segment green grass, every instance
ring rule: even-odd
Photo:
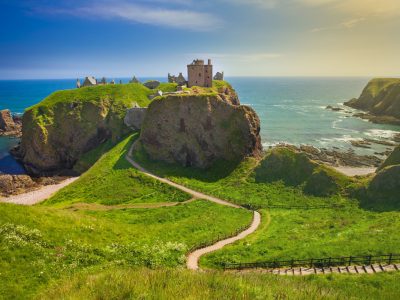
[[[254,262],[280,260],[322,258],[327,257],[351,256],[374,254],[382,254],[397,253],[400,245],[400,235],[396,234],[400,231],[399,212],[376,213],[354,208],[346,209],[285,210],[275,209],[262,211],[263,225],[257,232],[249,237],[223,249],[202,258],[201,263],[205,266],[220,266],[222,261],[234,263],[243,262]]]
[[[252,214],[248,211],[223,206],[203,200],[167,207],[146,209],[127,207],[126,204],[170,202],[179,202],[189,199],[189,195],[141,174],[131,167],[124,157],[137,133],[124,139],[99,159],[79,180],[62,190],[43,204],[27,207],[0,203],[0,294],[8,298],[31,298],[41,289],[47,286],[50,281],[82,272],[105,269],[118,266],[175,267],[183,266],[185,262],[185,254],[192,248],[213,241],[218,238],[230,236],[239,228],[246,226],[251,222]],[[92,155],[97,157],[101,150]]]
[[[142,164],[154,172],[190,187],[242,205],[251,205],[259,208],[266,208],[270,205],[297,206],[303,206],[307,207],[340,205],[340,209],[271,209],[270,214],[264,209],[261,228],[254,234],[245,239],[207,256],[202,261],[202,265],[210,267],[217,267],[223,262],[243,262],[266,261],[276,259],[332,257],[354,255],[383,254],[397,251],[400,246],[400,238],[397,233],[400,229],[400,212],[392,209],[386,212],[377,212],[360,208],[360,202],[339,194],[325,197],[309,196],[304,190],[304,180],[309,180],[310,174],[314,174],[320,167],[313,163],[308,173],[302,168],[303,179],[298,182],[287,182],[284,173],[274,178],[268,177],[271,166],[250,158],[237,165],[232,165],[225,162],[219,162],[216,167],[205,171],[157,162],[149,161],[144,153],[139,152],[134,155]],[[356,183],[351,180],[333,173],[334,178],[340,187]],[[301,163],[295,159],[293,165]],[[279,164],[274,164],[274,172]]]
[[[289,277],[261,274],[243,274],[211,272],[204,273],[181,270],[113,269],[98,273],[84,274],[77,275],[60,282],[56,282],[47,290],[40,295],[41,299],[113,299],[389,299],[398,299],[398,283],[400,279],[400,273],[369,275],[339,275],[296,277]]]
[[[334,205],[354,205],[353,202],[340,195],[334,195],[327,197],[318,197],[305,194],[302,189],[295,186],[286,186],[283,180],[264,183],[257,179],[257,168],[260,168],[260,162],[253,158],[248,158],[238,164],[225,161],[218,161],[210,168],[206,170],[191,168],[187,168],[174,164],[169,164],[162,162],[149,160],[146,154],[142,151],[138,151],[134,153],[134,158],[149,170],[163,177],[168,177],[174,181],[193,188],[233,202],[242,205],[250,205],[256,207],[265,208],[271,205],[299,206]]]
[[[42,111],[52,108],[56,103],[73,103],[86,102],[111,101],[117,101],[129,107],[135,102],[136,102],[143,107],[147,106],[150,102],[148,98],[152,91],[141,84],[137,83],[133,83],[129,84],[101,85],[100,86],[84,87],[79,89],[63,90],[52,93],[52,94],[39,103],[27,109],[28,110],[32,109]]]
[[[218,235],[228,236],[239,227],[247,225],[251,220],[251,214],[245,211],[218,205],[208,202],[199,200],[192,203],[169,208],[147,209],[128,209],[105,212],[96,212],[88,210],[66,209],[39,206],[28,207],[0,204],[0,295],[19,298],[24,297],[29,298],[39,289],[47,284],[50,280],[92,268],[108,268],[112,266],[138,266],[157,267],[166,266],[173,267],[183,265],[188,248],[216,239]]]
[[[52,205],[58,203],[65,205],[78,202],[87,203],[97,203],[107,205],[129,204],[138,203],[173,202],[181,202],[190,199],[191,196],[156,180],[142,174],[132,167],[125,157],[134,139],[139,135],[137,133],[126,138],[98,160],[96,164],[78,180],[58,193],[43,204],[46,205]],[[90,160],[98,156],[99,149],[97,149],[94,155],[88,154]]]

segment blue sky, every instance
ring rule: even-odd
[[[394,0],[95,0],[78,1],[74,0],[0,0],[0,78],[74,78],[89,75],[113,77],[138,76],[164,76],[168,73],[184,72],[186,64],[194,58],[212,58],[216,70],[223,70],[229,76],[400,76],[400,0]]]

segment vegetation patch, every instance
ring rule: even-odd
[[[397,289],[400,273],[382,273],[374,275],[336,275],[297,277],[282,276],[254,273],[243,274],[239,273],[201,272],[196,273],[184,270],[113,269],[100,272],[86,274],[82,273],[54,284],[40,295],[40,299],[52,299],[56,298],[71,299],[217,299],[398,299]]]
[[[233,263],[260,262],[264,261],[321,258],[328,257],[375,255],[397,253],[400,245],[400,238],[397,233],[400,229],[399,212],[393,212],[379,213],[367,211],[353,207],[344,209],[318,209],[308,210],[296,209],[290,210],[274,209],[262,211],[263,225],[254,234],[223,249],[208,255],[202,258],[201,264],[208,267],[221,267],[222,262]]]
[[[81,178],[55,195],[43,204],[46,205],[52,205],[56,203],[64,204],[79,203],[97,203],[107,205],[111,205],[133,203],[176,202],[181,202],[190,199],[191,196],[145,175],[133,168],[125,157],[132,143],[138,137],[137,133],[126,138],[111,150],[101,157],[93,167],[81,176]],[[88,154],[84,161],[92,161],[105,149],[99,148]],[[102,146],[108,148],[109,144]]]

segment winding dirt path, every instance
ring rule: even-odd
[[[6,203],[10,203],[22,205],[33,205],[41,202],[49,198],[61,189],[76,181],[80,177],[70,178],[65,180],[58,184],[44,186],[37,190],[32,191],[27,193],[16,195],[9,197],[0,198],[0,202]]]
[[[259,226],[261,222],[261,214],[254,210],[253,221],[249,228],[241,232],[237,235],[233,237],[219,241],[216,243],[210,246],[196,250],[190,253],[187,258],[187,268],[193,270],[199,270],[198,264],[200,257],[206,254],[220,249],[229,244],[231,244],[239,240],[244,238],[255,231]],[[131,146],[126,157],[126,158],[131,165],[146,175],[176,188],[189,194],[195,198],[207,200],[222,205],[240,209],[246,209],[240,206],[218,198],[201,193],[171,181],[165,178],[160,177],[153,174],[141,166],[136,162],[132,158],[132,152],[136,142]]]

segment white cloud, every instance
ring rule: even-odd
[[[329,30],[330,30],[351,29],[360,23],[366,20],[364,19],[366,18],[355,18],[357,19],[352,19],[345,21],[333,26],[324,27],[320,27],[312,29],[311,32],[319,32]]]
[[[41,12],[51,14],[61,14],[84,18],[120,19],[125,21],[153,25],[164,26],[197,31],[208,31],[221,26],[222,22],[211,14],[207,13],[199,12],[187,9],[175,8],[167,8],[160,5],[160,3],[167,2],[163,0],[152,0],[152,5],[146,5],[130,3],[126,1],[102,1],[92,2],[79,6],[60,8],[42,7],[35,10]],[[187,0],[174,0],[173,3],[178,4],[187,3]]]

